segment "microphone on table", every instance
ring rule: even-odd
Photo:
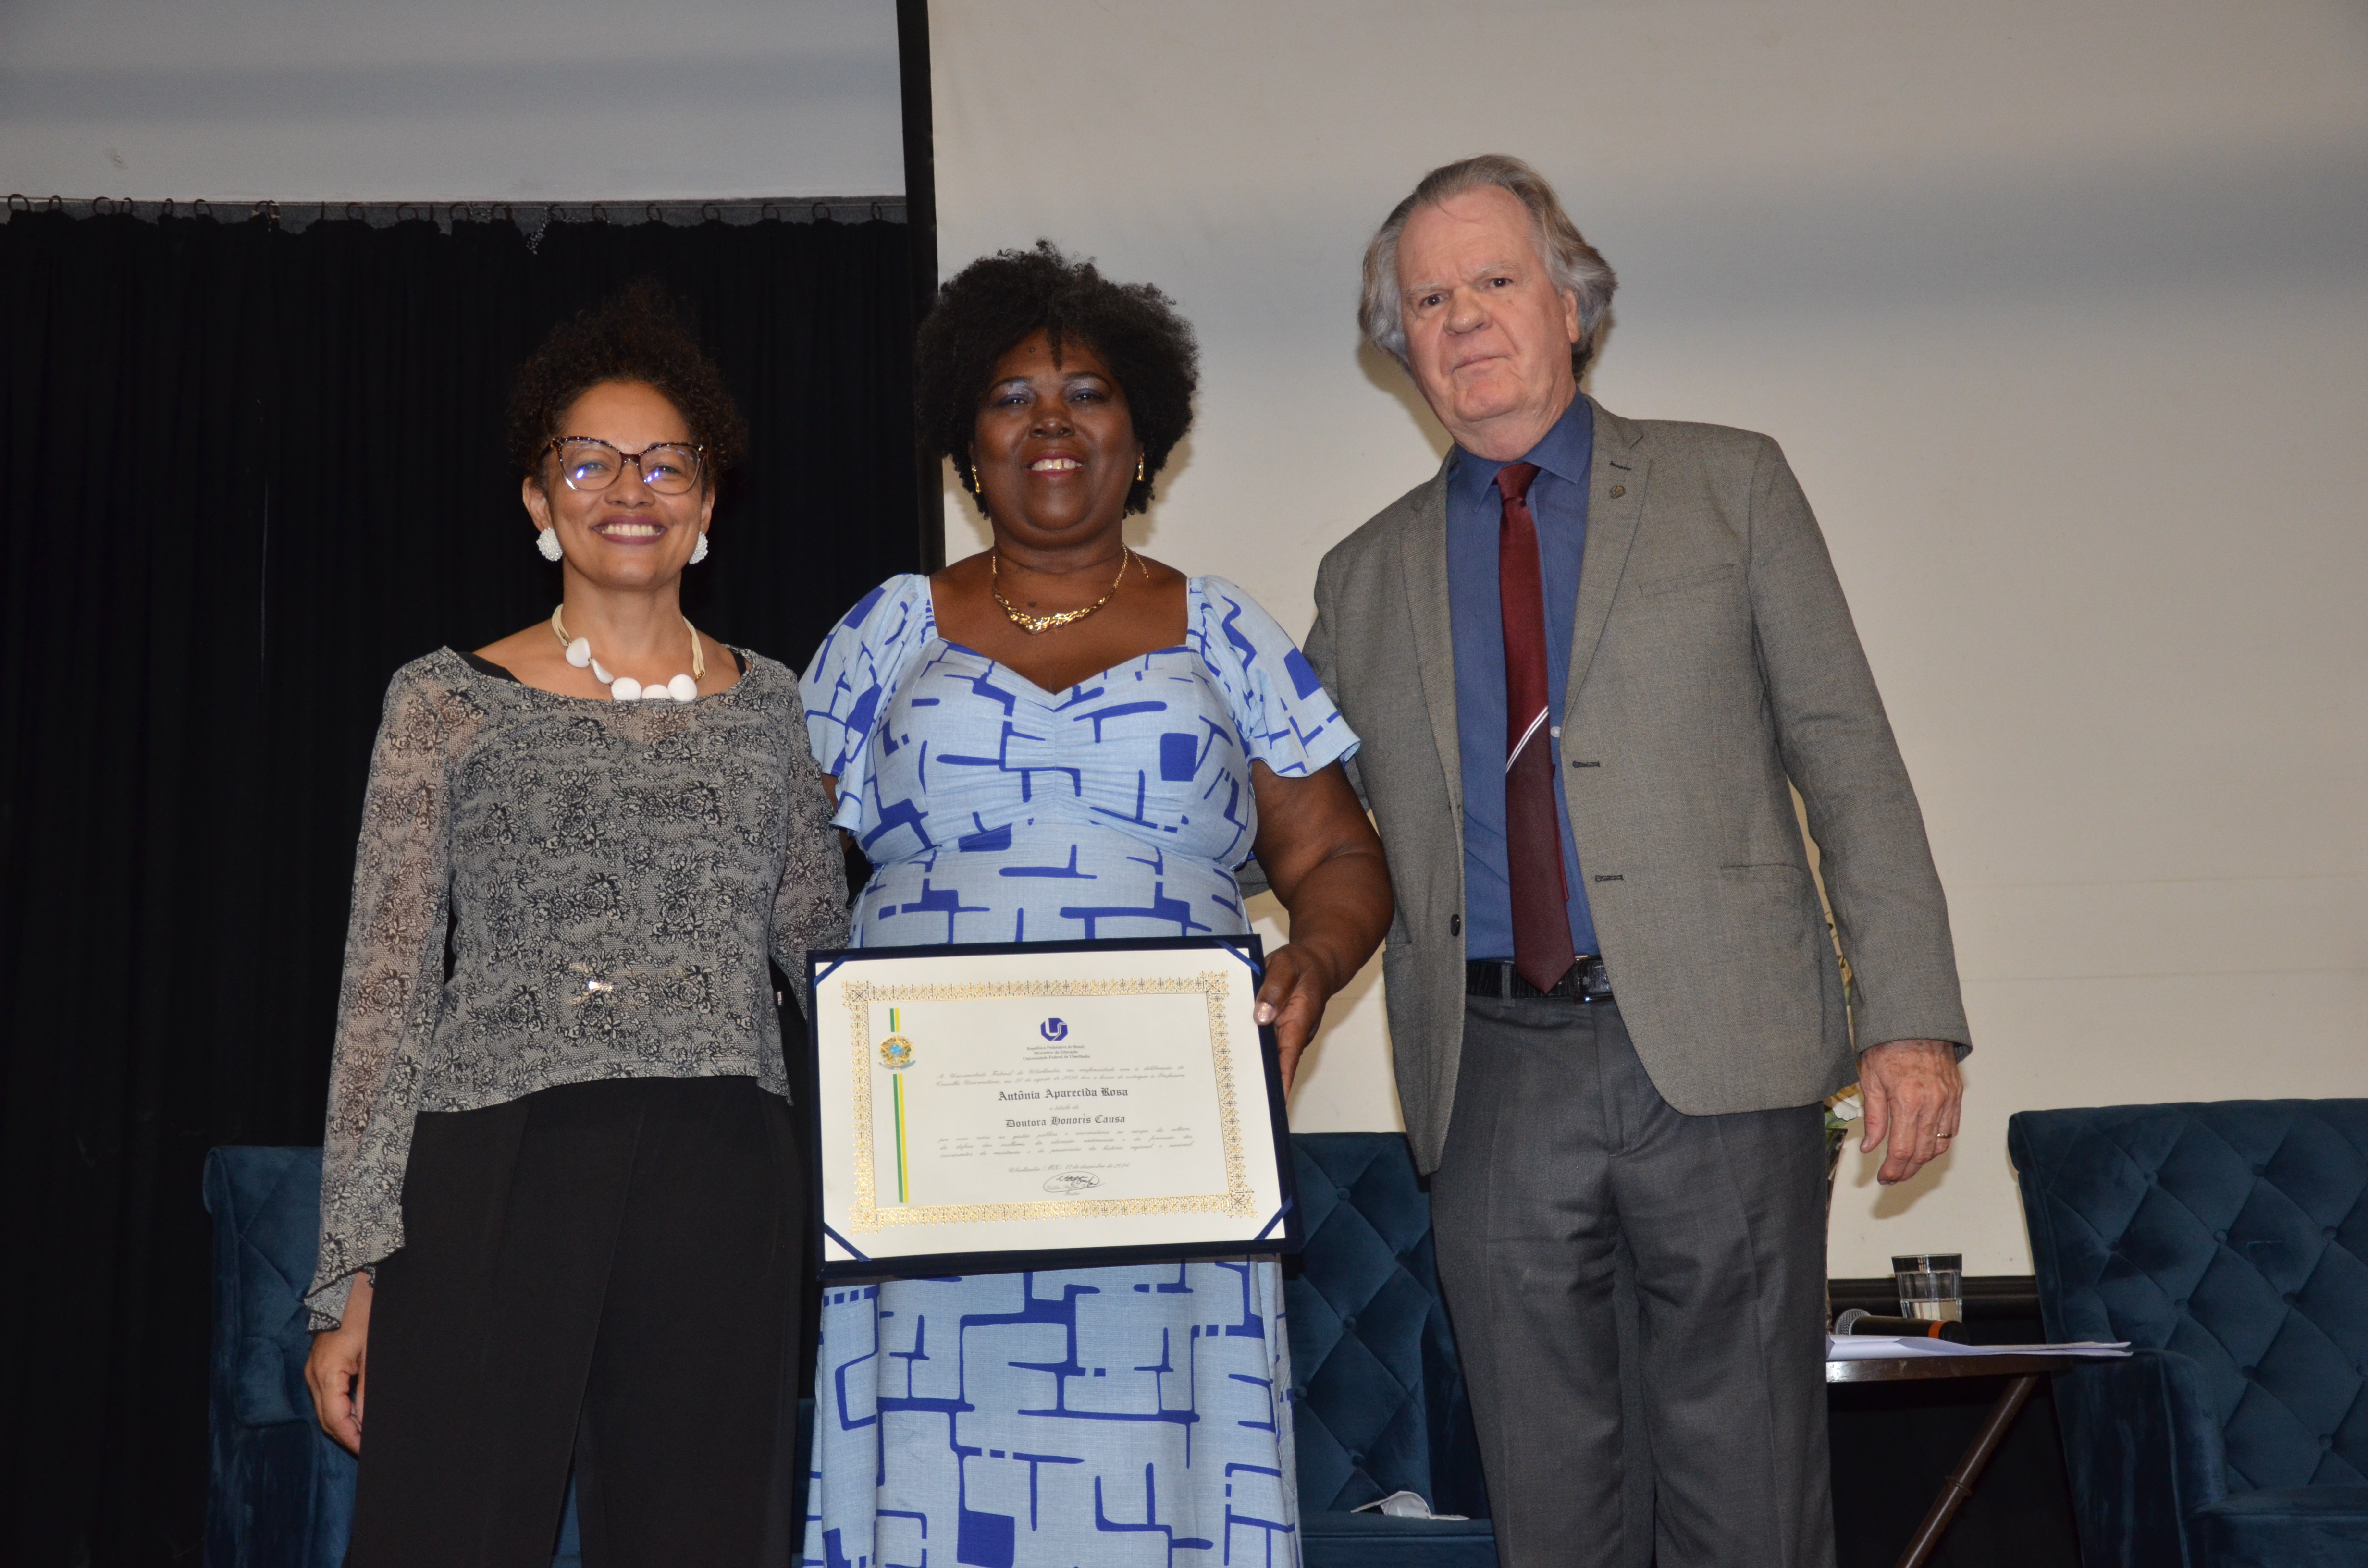
[[[1857,1335],[1932,1338],[1955,1343],[1966,1343],[1966,1333],[1962,1322],[1880,1315],[1854,1307],[1839,1314],[1832,1332],[1840,1336]]]

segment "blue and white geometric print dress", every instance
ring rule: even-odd
[[[814,1488],[802,1563],[819,1568],[1168,1568],[1175,1563],[1294,1568],[1300,1559],[1281,1278],[1274,1262],[1247,1259],[899,1281],[825,1290],[817,1370]],[[832,632],[802,682],[815,760],[840,782],[837,824],[853,834],[875,867],[853,921],[855,946],[1229,934],[1248,929],[1234,869],[1249,857],[1257,830],[1250,763],[1300,778],[1355,752],[1357,742],[1290,638],[1256,602],[1222,578],[1190,579],[1186,642],[1124,662],[1056,694],[938,634],[928,578],[906,574],[865,596]]]

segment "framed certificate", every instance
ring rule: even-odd
[[[1265,963],[1258,937],[1223,937],[857,949],[812,953],[813,1154],[818,1169],[820,1272],[827,1278],[1081,1267],[1156,1259],[1296,1250],[1300,1236],[1276,1044],[1253,1014]]]

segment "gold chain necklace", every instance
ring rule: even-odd
[[[999,551],[990,551],[990,585],[993,597],[1013,623],[1030,634],[1042,633],[1086,618],[1105,606],[1114,595],[1123,580],[1126,566],[1132,559],[1130,549],[1122,545],[1121,565],[1110,589],[1093,604],[1083,608],[1044,616],[1032,616],[1015,606],[999,592]]]

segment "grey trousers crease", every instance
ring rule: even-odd
[[[1497,1540],[1506,1568],[1624,1568],[1657,1557],[1658,1568],[1832,1568],[1834,1554],[1824,1377],[1825,1169],[1818,1106],[1692,1118],[1668,1106],[1639,1062],[1616,1004],[1469,999],[1460,1074],[1442,1163],[1432,1180],[1438,1265],[1471,1392]]]

